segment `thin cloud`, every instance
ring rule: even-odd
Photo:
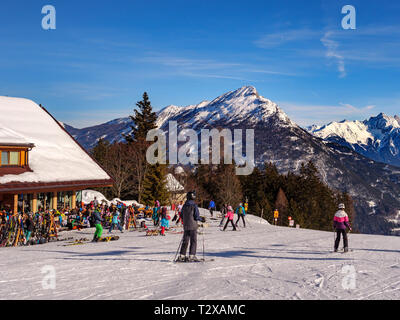
[[[315,39],[321,35],[322,32],[309,29],[299,29],[295,30],[289,30],[273,33],[266,35],[259,39],[253,42],[255,45],[262,48],[269,48],[281,46],[287,43],[292,42],[303,42],[303,41]]]
[[[338,52],[339,43],[337,41],[330,39],[333,33],[328,31],[324,35],[321,39],[321,42],[327,50],[326,53],[326,57],[329,59],[333,59],[336,61],[338,70],[340,74],[341,79],[342,78],[346,77],[346,70],[345,66],[344,57],[340,54]]]
[[[250,79],[250,74],[256,75],[265,74],[281,76],[295,76],[297,74],[278,70],[263,69],[262,67],[253,65],[248,63],[224,62],[210,59],[195,59],[178,57],[162,56],[151,56],[142,58],[139,61],[147,63],[160,65],[170,69],[176,74],[184,76],[210,78],[216,78],[246,81],[260,81],[262,80]]]
[[[375,109],[375,105],[369,105],[362,107],[357,107],[353,105],[344,103],[340,103],[337,105],[308,105],[289,102],[278,102],[279,106],[297,123],[304,126],[314,124],[321,125],[333,121],[340,121],[346,119],[355,119],[362,120],[372,115],[371,110]]]

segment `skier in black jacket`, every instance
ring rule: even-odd
[[[198,208],[194,200],[197,197],[194,191],[187,193],[187,200],[182,209],[181,217],[183,222],[184,232],[180,254],[178,261],[186,261],[195,262],[200,260],[196,257],[197,245],[197,232],[198,226],[197,221],[200,221],[200,216]],[[189,259],[186,258],[186,252],[190,241]]]

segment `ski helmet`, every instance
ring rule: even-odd
[[[195,200],[196,198],[196,193],[195,191],[191,191],[187,193],[187,200]]]
[[[340,209],[345,209],[345,205],[342,203],[340,203],[338,207]]]

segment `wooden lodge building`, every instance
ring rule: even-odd
[[[0,209],[11,210],[15,213],[20,212],[36,212],[40,210],[63,208],[67,207],[74,208],[81,199],[81,191],[90,188],[111,186],[113,182],[111,178],[96,162],[74,139],[64,128],[46,109],[27,99],[0,97]]]

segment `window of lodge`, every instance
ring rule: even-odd
[[[3,166],[20,166],[22,167],[27,165],[27,151],[25,150],[0,150],[1,154],[0,163],[0,167]]]

